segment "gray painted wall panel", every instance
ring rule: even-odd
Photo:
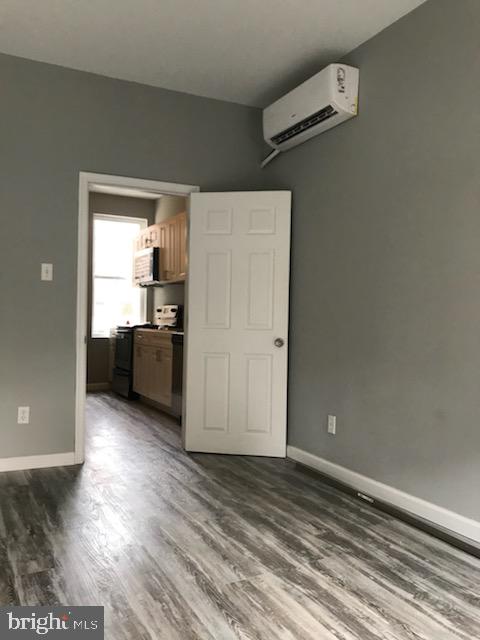
[[[476,80],[480,63],[480,3],[476,0],[437,0],[427,3],[352,53],[347,61],[360,67],[361,96],[359,117],[292,150],[269,165],[265,173],[269,185],[294,189],[289,414],[289,443],[324,458],[475,519],[480,519],[480,108],[480,83]],[[327,435],[327,413],[337,414],[337,437]]]
[[[1,142],[0,165],[0,282],[2,301],[0,312],[0,457],[6,457],[72,451],[74,444],[74,403],[76,252],[79,171],[91,171],[200,185],[205,190],[257,188],[261,174],[258,166],[262,151],[260,113],[255,109],[124,82],[0,54],[0,138]],[[53,283],[40,283],[40,262],[54,262],[55,278]],[[16,423],[18,405],[31,405],[31,425],[19,427]]]

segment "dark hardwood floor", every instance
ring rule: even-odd
[[[225,640],[468,640],[480,637],[480,561],[363,504],[295,468],[289,461],[184,453],[180,446],[179,427],[152,409],[103,393],[88,396],[88,458],[85,466],[0,474],[0,604],[104,604],[108,639]]]

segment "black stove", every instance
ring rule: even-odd
[[[139,397],[133,390],[133,356],[134,332],[135,328],[155,328],[149,323],[135,325],[117,326],[114,336],[115,338],[115,351],[112,381],[112,390],[124,397],[130,399]]]

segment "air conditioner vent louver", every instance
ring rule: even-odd
[[[278,145],[291,139],[324,121],[338,114],[338,111],[331,105],[328,106],[305,118],[301,121],[277,134],[271,138],[272,142]]]

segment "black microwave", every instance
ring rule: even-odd
[[[160,282],[160,248],[156,247],[151,247],[135,252],[134,257],[133,280],[135,285],[146,286],[156,284]]]

